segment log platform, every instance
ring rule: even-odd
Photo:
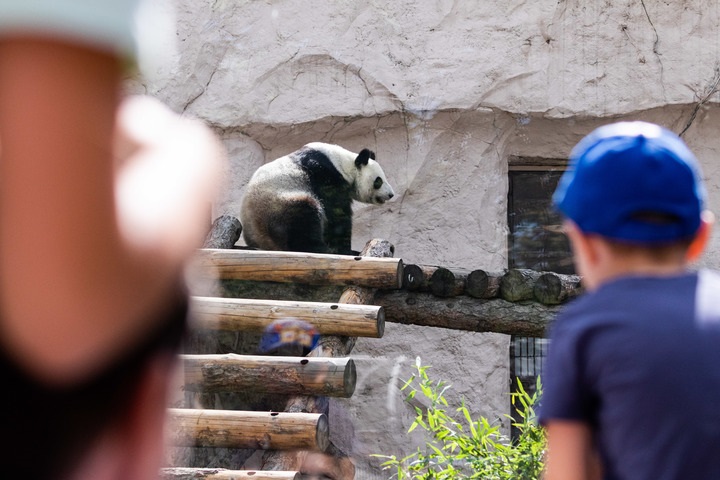
[[[310,452],[327,452],[340,460],[346,470],[353,468],[346,455],[330,444],[327,417],[328,397],[350,398],[354,393],[356,381],[355,363],[348,356],[357,337],[381,338],[384,332],[385,313],[383,307],[371,304],[377,288],[396,290],[401,286],[403,265],[401,260],[391,258],[394,247],[385,241],[372,240],[358,257],[244,250],[233,247],[239,229],[231,217],[214,222],[214,234],[208,235],[207,244],[220,245],[224,249],[204,249],[198,252],[194,268],[202,276],[253,282],[271,282],[275,285],[342,285],[347,287],[337,302],[330,303],[281,300],[226,298],[219,296],[195,296],[191,298],[192,331],[204,334],[258,335],[275,320],[291,317],[311,323],[321,335],[318,345],[307,357],[266,356],[228,353],[208,354],[187,353],[181,356],[184,374],[185,406],[169,409],[171,444],[177,448],[197,451],[188,457],[193,465],[163,470],[164,478],[231,478],[238,470],[197,469],[205,465],[242,466],[243,463],[213,462],[201,463],[209,451],[248,452],[229,455],[219,454],[225,458],[246,458],[255,450],[265,450],[261,472],[288,472],[277,478],[288,478],[304,468],[304,460]],[[216,395],[251,395],[243,405],[256,406],[259,398],[287,399],[284,408],[276,412],[217,409]],[[264,478],[257,474],[247,473],[247,477]],[[197,404],[202,408],[189,408]]]

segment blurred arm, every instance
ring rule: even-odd
[[[547,423],[547,459],[544,480],[598,480],[602,479],[599,459],[593,446],[592,435],[589,426],[582,422],[553,420]]]

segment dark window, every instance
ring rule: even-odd
[[[574,273],[568,240],[562,231],[562,218],[551,205],[551,198],[563,171],[518,171],[510,170],[509,175],[508,221],[509,225],[509,268],[525,268],[541,271],[553,271],[559,273]]]
[[[508,214],[509,236],[509,268],[523,268],[567,274],[575,273],[568,239],[562,231],[562,217],[552,208],[551,198],[565,167],[564,162],[544,159],[515,159],[516,165],[511,158],[509,177]],[[542,376],[547,347],[547,339],[541,338],[513,336],[510,343],[510,367],[511,391],[516,391],[518,378],[524,388],[532,394],[535,390],[537,377]],[[511,412],[515,421],[519,421],[513,408]],[[514,439],[517,432],[512,427],[511,435]]]

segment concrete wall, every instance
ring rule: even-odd
[[[237,214],[245,183],[257,167],[310,141],[334,142],[356,151],[366,146],[375,151],[398,195],[390,204],[374,207],[357,204],[353,245],[358,250],[372,237],[386,238],[396,245],[396,255],[408,262],[498,270],[507,267],[506,218],[508,158],[513,155],[563,158],[581,137],[600,124],[622,118],[656,121],[683,134],[701,159],[709,182],[710,208],[720,212],[720,134],[717,86],[720,78],[720,4],[713,0],[642,1],[618,0],[489,0],[485,1],[419,0],[320,1],[166,0],[160,7],[178,18],[173,54],[162,63],[146,64],[147,78],[132,88],[154,94],[177,110],[209,122],[223,138],[231,155],[226,186],[215,207],[215,214]],[[497,334],[480,334],[388,324],[383,340],[359,340],[353,354],[360,370],[355,398],[333,404],[333,425],[341,434],[333,440],[355,454],[359,478],[380,476],[368,453],[405,453],[414,447],[405,434],[412,417],[398,390],[396,379],[406,379],[416,356],[434,367],[430,372],[454,384],[454,392],[466,399],[474,412],[496,419],[508,412],[508,337]],[[718,236],[714,236],[705,264],[720,266]]]

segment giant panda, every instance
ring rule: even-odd
[[[373,204],[382,204],[394,197],[394,192],[372,151],[365,149],[358,153],[351,152],[337,145],[317,142],[308,144],[294,152],[261,166],[252,176],[247,186],[241,206],[241,221],[244,240],[248,246],[262,249],[319,253],[356,254],[351,248],[352,224],[352,200]]]

